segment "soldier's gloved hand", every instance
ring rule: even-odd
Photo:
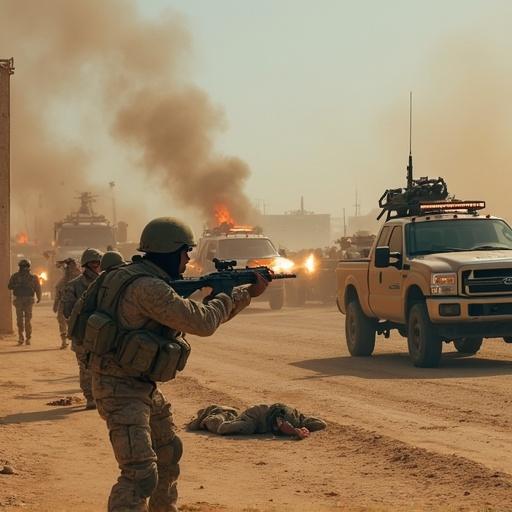
[[[263,293],[266,289],[267,288],[269,283],[260,273],[256,272],[255,271],[257,282],[252,284],[247,288],[250,296],[253,297],[257,297]]]

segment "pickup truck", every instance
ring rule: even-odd
[[[480,349],[483,339],[502,337],[506,343],[512,343],[512,229],[503,219],[470,211],[449,211],[439,210],[432,212],[427,211],[418,215],[388,219],[382,227],[367,258],[340,261],[336,269],[338,310],[345,315],[345,331],[348,350],[352,356],[370,356],[374,350],[376,333],[388,337],[392,328],[407,338],[409,356],[416,367],[436,367],[440,363],[443,344],[453,342],[457,351],[473,355]]]

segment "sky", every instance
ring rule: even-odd
[[[511,44],[508,22],[512,13],[512,3],[504,1],[465,0],[437,1],[344,1],[264,0],[256,2],[228,0],[153,1],[140,3],[141,10],[148,16],[155,16],[170,7],[183,14],[192,36],[193,46],[190,76],[225,112],[228,126],[217,142],[219,149],[244,158],[252,169],[246,192],[266,213],[278,213],[299,208],[300,197],[304,196],[306,209],[339,216],[343,207],[353,212],[357,188],[362,212],[372,209],[385,188],[396,188],[404,184],[409,138],[409,91],[413,92],[413,152],[417,174],[438,176],[441,170],[430,168],[429,154],[437,151],[432,142],[439,127],[431,116],[434,111],[451,118],[466,117],[473,104],[461,102],[457,90],[461,76],[471,73],[473,51],[478,65],[489,60],[497,60],[490,74],[510,73],[509,59]],[[457,184],[465,169],[444,169],[455,174]],[[489,86],[483,83],[482,95],[505,91],[487,90]],[[448,59],[447,69],[442,67],[443,58]],[[450,145],[445,134],[443,146]],[[458,160],[464,165],[464,154]],[[475,189],[474,194],[486,193]]]
[[[98,210],[111,217],[110,180],[116,183],[118,219],[127,220],[132,239],[150,217],[175,214],[201,229],[208,209],[208,187],[241,199],[240,212],[248,202],[267,214],[298,210],[302,196],[306,210],[338,217],[354,214],[357,193],[361,214],[375,209],[384,190],[404,186],[409,145],[409,93],[413,93],[412,149],[416,176],[444,177],[452,194],[461,199],[485,199],[490,213],[512,218],[508,186],[512,156],[510,137],[512,126],[512,69],[511,2],[499,0],[387,0],[315,0],[103,0],[24,0],[0,0],[0,45],[6,57],[15,56],[16,71],[12,78],[13,229],[34,232],[39,218],[49,227],[77,204],[74,197],[92,182],[98,197]],[[232,175],[238,180],[233,190],[225,186]]]

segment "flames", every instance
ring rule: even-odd
[[[16,243],[23,245],[28,244],[29,241],[28,234],[24,232],[21,232],[17,234],[16,239]]]
[[[214,215],[217,225],[227,224],[230,225],[235,225],[235,221],[226,205],[217,205],[214,209]]]
[[[46,282],[48,281],[48,275],[46,271],[43,271],[38,274],[38,275],[41,286],[42,285]]]

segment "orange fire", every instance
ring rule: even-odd
[[[48,281],[48,276],[47,272],[43,271],[44,272],[39,273],[39,275],[38,275],[41,285]]]
[[[16,242],[23,245],[27,244],[29,240],[27,233],[23,232],[20,232],[16,237]]]
[[[214,209],[214,215],[218,226],[225,223],[226,224],[230,224],[234,226],[235,222],[228,209],[225,205],[217,205]]]

